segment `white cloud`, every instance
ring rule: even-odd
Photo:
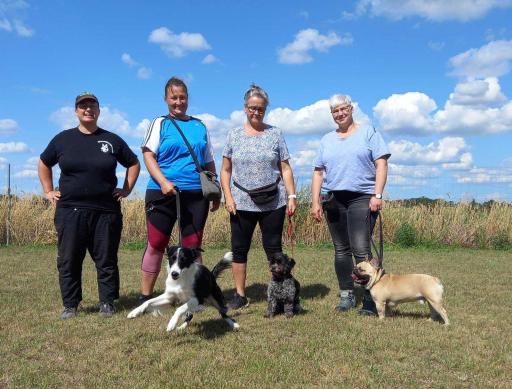
[[[194,33],[184,32],[177,34],[165,27],[161,27],[151,32],[148,40],[152,43],[158,44],[163,51],[170,57],[182,57],[193,51],[201,51],[210,49],[211,47],[201,33]]]
[[[501,88],[497,78],[490,77],[483,80],[479,79],[470,80],[457,84],[454,92],[450,94],[449,99],[452,104],[461,105],[494,105],[506,101],[506,97],[501,92]]]
[[[468,147],[464,139],[460,137],[446,137],[425,146],[418,143],[405,140],[391,141],[388,146],[392,156],[392,160],[398,162],[409,165],[419,164],[420,165],[429,165],[443,163],[464,162],[468,163]]]
[[[13,153],[24,152],[29,151],[28,145],[22,142],[9,142],[7,143],[0,143],[0,153]]]
[[[0,29],[9,32],[14,32],[21,37],[30,37],[34,35],[35,31],[26,25],[22,18],[23,10],[30,8],[28,2],[21,0],[15,0],[11,1],[7,0],[0,0]]]
[[[356,14],[360,15],[365,13],[369,13],[374,16],[382,16],[394,20],[399,20],[404,18],[417,16],[428,20],[440,22],[440,21],[455,20],[463,22],[480,18],[493,9],[498,8],[507,8],[512,6],[512,0],[430,0],[426,1],[416,0],[359,0],[356,9]]]
[[[312,104],[295,110],[287,108],[276,108],[267,113],[267,122],[278,127],[282,128],[285,133],[292,134],[301,134],[324,133],[337,128],[332,118],[329,107],[328,100],[320,100]],[[354,120],[359,123],[367,125],[370,121],[367,115],[359,109],[358,104],[353,102],[354,108]]]
[[[473,48],[455,56],[449,59],[449,64],[453,69],[450,74],[457,76],[475,78],[498,77],[504,75],[510,71],[512,64],[512,40],[501,40],[497,41],[493,41],[477,49]]]
[[[332,47],[338,45],[349,45],[353,43],[353,39],[351,34],[347,33],[340,37],[336,32],[331,32],[326,35],[319,34],[318,30],[309,28],[299,31],[295,36],[295,40],[287,45],[283,48],[278,49],[278,62],[285,64],[301,64],[314,61],[310,51],[326,52]]]
[[[301,150],[297,152],[292,154],[291,158],[293,162],[294,167],[296,166],[298,167],[305,166],[309,167],[309,170],[312,171],[313,162],[315,158],[317,153],[317,149],[309,149],[307,150]]]
[[[421,165],[402,165],[393,163],[389,163],[389,172],[391,175],[407,177],[419,178],[423,178],[423,179],[439,177],[441,174],[441,170],[437,167],[433,166]]]
[[[14,24],[14,28],[19,36],[24,37],[30,37],[34,35],[35,31],[32,29],[28,27],[20,20],[14,20],[13,23]]]
[[[10,32],[12,31],[12,26],[8,19],[4,18],[0,19],[0,29]]]
[[[0,119],[0,135],[8,135],[13,134],[20,130],[18,124],[15,120],[11,119]]]
[[[143,66],[139,68],[137,72],[137,76],[140,80],[141,79],[145,80],[150,78],[152,74],[152,70]]]
[[[471,153],[467,152],[460,155],[459,160],[459,162],[455,162],[445,163],[442,164],[442,167],[449,170],[465,170],[469,169],[473,167],[473,158]]]
[[[127,53],[123,53],[121,57],[122,62],[126,64],[131,67],[137,66],[138,64],[131,56],[131,55]]]
[[[37,169],[24,169],[20,171],[19,171],[14,174],[14,177],[21,178],[34,178],[38,177],[38,173]]]
[[[423,93],[417,92],[408,92],[404,94],[394,94],[387,98],[380,100],[373,109],[374,114],[380,124],[379,128],[383,131],[391,131],[401,133],[425,133],[432,128],[432,119],[430,115],[437,107],[435,101]]]
[[[205,56],[202,61],[202,64],[210,64],[216,62],[218,62],[218,58],[216,57],[212,54],[209,54]]]
[[[500,183],[512,183],[512,169],[496,169],[478,168],[474,168],[462,174],[456,174],[455,176],[457,183],[468,184],[477,184]]]
[[[142,137],[147,127],[148,119],[143,119],[134,129],[130,124],[126,117],[126,114],[118,110],[104,106],[100,108],[100,115],[98,121],[98,126],[114,133],[136,137]],[[58,125],[60,130],[72,128],[78,126],[78,121],[73,107],[65,106],[50,114],[50,120]]]
[[[123,53],[121,57],[122,62],[132,68],[134,67],[138,68],[137,71],[137,77],[140,79],[145,80],[150,78],[152,74],[152,70],[151,69],[146,67],[135,60],[131,55],[127,53]]]
[[[497,79],[492,77],[482,80],[470,80],[458,84],[441,110],[436,111],[436,103],[428,96],[419,92],[411,92],[393,95],[388,98],[380,100],[373,109],[375,117],[380,123],[379,128],[384,131],[417,135],[425,135],[434,133],[467,134],[498,133],[512,131],[512,102],[503,95]]]

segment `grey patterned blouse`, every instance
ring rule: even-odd
[[[279,165],[281,161],[291,159],[284,139],[281,130],[276,127],[267,128],[259,135],[248,135],[243,127],[232,129],[228,135],[226,144],[223,151],[223,156],[232,160],[232,181],[230,185],[231,191],[238,210],[249,211],[268,211],[277,209],[287,204],[287,195],[282,178],[279,184],[279,194],[274,201],[259,206],[253,202],[248,194],[233,185],[233,180],[243,187],[249,190],[261,187],[275,182],[280,175]]]

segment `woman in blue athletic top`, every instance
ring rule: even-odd
[[[335,258],[334,263],[339,285],[341,300],[336,309],[340,311],[347,311],[355,306],[352,274],[354,257],[357,263],[371,256],[369,233],[373,229],[377,216],[383,205],[382,195],[387,177],[387,160],[391,156],[381,135],[370,125],[365,125],[354,122],[352,115],[353,107],[349,96],[335,94],[329,101],[332,117],[339,128],[328,133],[323,137],[315,160],[312,184],[312,203],[311,214],[319,222],[325,214],[335,249]],[[376,315],[375,305],[368,292],[363,299],[363,306],[359,313],[365,315]]]
[[[168,104],[169,115],[157,117],[153,120],[146,133],[142,147],[145,164],[151,176],[148,183],[146,194],[147,245],[141,262],[141,302],[150,298],[159,273],[164,252],[169,242],[172,229],[177,219],[176,204],[176,192],[180,193],[182,246],[197,248],[201,246],[204,226],[207,218],[209,203],[202,195],[201,185],[198,171],[186,143],[172,122],[171,117],[183,132],[194,151],[201,166],[206,170],[216,173],[212,149],[207,129],[200,120],[187,115],[188,101],[188,91],[184,81],[174,77],[166,83],[164,101]],[[211,212],[218,209],[220,200],[212,201]]]

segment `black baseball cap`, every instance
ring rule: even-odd
[[[99,106],[99,102],[96,96],[93,94],[89,92],[83,92],[77,96],[75,100],[75,107],[81,102],[87,100],[91,100],[95,101]]]

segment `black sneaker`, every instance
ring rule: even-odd
[[[75,317],[76,315],[77,317],[77,307],[64,307],[64,309],[61,314],[60,318],[63,320]]]
[[[113,316],[116,311],[115,307],[113,303],[101,302],[100,301],[99,314],[100,316],[105,317],[109,317]]]
[[[153,294],[149,295],[140,294],[138,298],[138,301],[139,305],[142,304],[147,301],[153,298]]]
[[[228,303],[228,308],[231,310],[235,310],[247,307],[249,304],[248,299],[244,296],[242,296],[235,292],[235,293],[232,300]]]
[[[356,300],[352,290],[341,290],[340,293],[340,303],[335,307],[336,311],[340,312],[344,312],[349,310],[355,307],[356,303]]]
[[[371,299],[371,295],[366,289],[365,292],[363,296],[363,302],[362,307],[358,312],[359,315],[364,316],[377,316],[377,311],[376,306],[372,298]]]

